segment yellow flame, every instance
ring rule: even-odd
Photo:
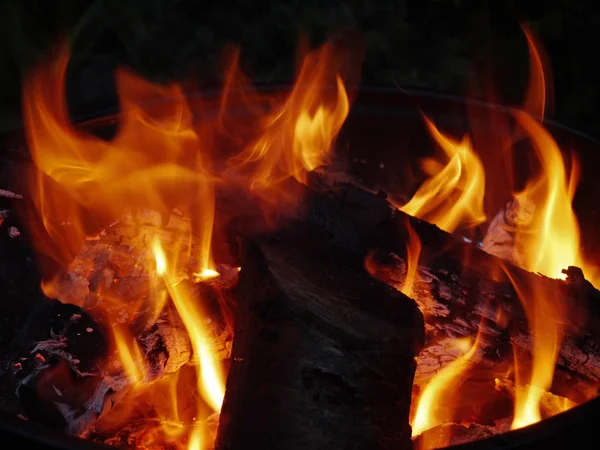
[[[178,280],[167,269],[163,277],[172,300],[190,336],[194,353],[199,360],[200,372],[198,379],[198,389],[206,401],[216,413],[220,411],[225,391],[222,375],[213,355],[209,339],[206,335],[204,318],[195,301],[189,297],[188,293],[180,287]],[[157,260],[166,259],[165,253],[159,241],[155,239],[152,245]]]
[[[419,188],[410,201],[399,209],[418,218],[422,218],[437,225],[442,229],[448,232],[452,232],[462,225],[473,226],[485,221],[486,217],[483,210],[483,203],[485,183],[485,176],[482,164],[472,147],[470,140],[466,136],[459,142],[440,132],[430,119],[425,116],[425,122],[433,138],[445,153],[449,160],[443,168],[437,161],[430,159],[423,160],[424,168],[431,170],[430,177]]]
[[[462,351],[463,355],[438,371],[436,375],[431,379],[420,396],[414,417],[411,424],[413,437],[421,434],[425,431],[441,424],[447,423],[452,421],[452,417],[447,417],[448,412],[444,413],[436,405],[451,406],[451,397],[454,391],[463,378],[465,371],[471,366],[473,358],[477,353],[480,339],[478,335],[473,344],[472,338],[466,338],[458,339],[452,343],[456,348]],[[431,448],[425,441],[423,449]]]
[[[408,239],[407,246],[407,271],[405,280],[400,291],[409,297],[412,297],[414,284],[417,278],[418,262],[422,246],[421,241],[418,235],[410,224],[410,222],[407,222]]]
[[[145,380],[146,378],[146,373],[140,363],[143,361],[143,356],[136,339],[119,327],[113,327],[113,333],[115,345],[122,365],[127,374],[134,383]]]
[[[578,222],[572,207],[572,199],[573,191],[561,152],[551,135],[532,117],[520,110],[513,113],[521,127],[525,130],[533,145],[540,162],[541,168],[540,176],[529,182],[523,191],[514,195],[518,197],[528,197],[535,204],[537,209],[533,227],[536,233],[522,233],[517,236],[526,252],[526,269],[556,278],[562,278],[562,270],[571,265],[581,265],[579,253],[580,239]]]
[[[261,132],[258,138],[231,161],[232,169],[238,171],[251,168],[250,185],[253,189],[265,189],[290,176],[302,182],[306,181],[307,173],[328,163],[333,141],[339,132],[349,112],[349,99],[342,79],[337,72],[335,47],[328,43],[305,56],[294,87],[285,101],[270,114],[260,121]],[[326,86],[333,82],[336,88],[333,96],[327,91]]]
[[[524,286],[506,271],[525,310],[531,334],[532,367],[529,379],[520,375],[519,366],[519,359],[515,351],[515,375],[516,380],[515,409],[512,425],[513,429],[520,428],[541,421],[541,412],[540,405],[544,392],[549,391],[552,384],[556,362],[562,341],[562,333],[561,320],[565,312],[564,306],[560,304],[560,300],[541,289],[537,283],[532,286]]]
[[[189,438],[187,450],[204,450],[203,432],[201,424],[197,424],[193,429]]]

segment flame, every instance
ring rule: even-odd
[[[527,112],[532,116],[543,120],[547,107],[552,105],[552,100],[549,95],[553,92],[548,88],[551,84],[551,80],[549,76],[550,71],[544,70],[544,59],[541,52],[541,45],[537,43],[530,28],[526,25],[522,24],[522,29],[526,38],[528,47],[530,64],[529,67],[529,83],[528,88],[523,106],[523,110]]]
[[[517,238],[525,249],[526,269],[556,278],[562,278],[562,270],[572,264],[581,267],[582,263],[579,252],[580,243],[579,226],[572,205],[574,180],[568,174],[560,149],[549,133],[537,121],[522,111],[514,111],[515,117],[530,139],[540,162],[541,170],[539,176],[528,183],[524,190],[515,194],[517,198],[525,197],[536,206],[537,211],[533,226],[537,233],[520,233]]]
[[[433,159],[427,159],[423,160],[423,166],[430,176],[419,188],[410,201],[399,209],[413,216],[427,220],[437,225],[445,231],[452,232],[462,225],[474,226],[485,221],[486,217],[483,211],[483,205],[485,178],[483,167],[467,136],[459,142],[440,132],[430,119],[424,117],[428,129],[437,144],[441,147],[448,159],[447,165],[443,166],[437,161]]]
[[[208,99],[199,99],[193,112],[179,84],[156,85],[127,70],[120,69],[115,73],[121,111],[118,130],[113,138],[105,141],[70,124],[65,99],[65,75],[69,58],[69,48],[62,46],[54,60],[31,73],[24,82],[23,107],[27,139],[36,170],[28,179],[33,203],[39,218],[30,221],[36,250],[66,268],[80,252],[86,240],[116,221],[129,217],[134,224],[143,211],[159,212],[165,234],[153,239],[139,238],[136,265],[141,265],[149,280],[149,294],[141,298],[119,298],[110,292],[103,293],[100,307],[112,323],[122,324],[122,317],[141,317],[150,324],[165,315],[169,300],[173,303],[189,334],[198,367],[197,388],[205,403],[217,414],[220,410],[224,394],[224,378],[211,350],[203,312],[182,286],[181,280],[188,277],[202,283],[220,276],[214,258],[213,242],[221,224],[252,209],[277,208],[288,200],[298,200],[300,190],[281,183],[293,178],[305,184],[310,172],[330,162],[333,143],[349,112],[349,96],[343,81],[345,58],[340,58],[333,43],[327,43],[303,56],[293,88],[289,92],[276,95],[259,95],[239,68],[237,51],[226,73],[223,94],[216,102],[218,117],[200,114],[202,121],[194,115],[205,107],[215,107]],[[209,444],[200,413],[206,406],[198,404],[198,422],[191,428],[180,419],[177,394],[178,376],[165,381],[170,398],[168,409],[154,404],[162,431],[147,432],[148,445],[156,445],[162,437],[187,435],[188,450],[204,448]],[[114,344],[124,370],[136,383],[136,396],[144,394],[150,403],[156,392],[164,390],[163,382],[147,383],[144,358],[127,324],[114,328]],[[61,299],[61,277],[44,277],[43,287],[45,294]],[[227,114],[236,101],[248,113],[246,117]],[[218,198],[227,197],[221,222],[217,223]],[[185,218],[181,227],[171,225],[173,211]],[[134,406],[124,405],[122,410],[129,414]]]
[[[41,68],[25,81],[23,104],[27,136],[33,160],[38,170],[31,182],[34,202],[42,220],[43,228],[33,230],[40,250],[65,266],[78,253],[86,238],[96,230],[125,215],[127,211],[136,211],[140,208],[151,208],[156,211],[167,212],[176,207],[187,209],[191,213],[201,209],[202,218],[195,233],[202,241],[200,269],[211,269],[210,253],[206,250],[210,245],[214,212],[213,185],[215,178],[209,173],[210,153],[203,148],[201,139],[193,128],[191,112],[185,103],[181,89],[176,85],[161,87],[153,85],[131,73],[121,70],[117,73],[117,85],[122,107],[122,120],[117,136],[109,142],[75,129],[68,121],[64,97],[64,78],[69,55],[64,48],[55,63]],[[51,281],[44,285],[47,292],[51,291]],[[195,208],[199,202],[204,208]],[[199,191],[200,202],[195,200]]]
[[[126,332],[118,327],[114,327],[113,332],[114,340],[121,363],[125,371],[134,383],[147,379],[145,372],[139,363],[143,360],[142,354],[136,339]]]
[[[178,312],[190,336],[194,353],[199,360],[200,372],[198,379],[198,389],[212,409],[216,412],[220,412],[225,390],[223,377],[212,353],[209,339],[206,334],[203,313],[197,308],[196,303],[189,296],[185,290],[180,287],[178,278],[167,269],[163,276],[166,286]],[[166,261],[166,256],[159,241],[155,239],[152,245],[153,252],[156,256],[157,261]]]
[[[203,439],[203,435],[201,426],[196,426],[193,430],[189,439],[187,450],[202,450],[205,448]]]
[[[419,237],[412,226],[407,222],[408,239],[407,246],[407,272],[401,291],[403,293],[409,297],[412,297],[413,293],[413,286],[417,278],[418,263],[422,245]]]
[[[530,84],[523,110],[512,111],[520,130],[531,143],[539,162],[539,171],[537,176],[529,180],[523,190],[513,195],[520,201],[535,205],[536,209],[533,222],[527,229],[517,230],[514,243],[524,251],[523,264],[525,269],[556,278],[562,278],[562,270],[571,265],[576,265],[585,269],[585,264],[580,254],[580,238],[578,221],[572,207],[578,171],[578,162],[573,158],[571,172],[568,171],[560,149],[550,134],[534,116],[543,118],[546,106],[547,87],[546,74],[539,51],[528,29],[524,28],[530,55]],[[556,362],[563,338],[562,322],[567,315],[567,310],[548,292],[542,291],[537,282],[530,286],[524,286],[507,271],[509,277],[525,311],[531,333],[532,366],[528,377],[521,372],[522,356],[515,350],[515,380],[516,384],[514,417],[511,427],[516,429],[541,421],[541,402],[544,394],[551,389]]]
[[[293,89],[285,101],[268,115],[259,121],[260,132],[258,137],[231,161],[230,171],[237,172],[250,170],[249,182],[251,189],[261,190],[276,185],[281,181],[290,176],[302,182],[306,182],[307,173],[328,163],[333,142],[345,120],[349,111],[349,98],[341,77],[337,70],[338,59],[335,55],[335,47],[328,43],[319,49],[307,54],[304,59]],[[328,87],[332,84],[336,85],[333,93]],[[237,70],[235,66],[230,70]]]
[[[465,373],[472,365],[479,349],[480,343],[479,333],[473,342],[473,338],[463,338],[454,340],[452,346],[464,353],[452,362],[441,369],[437,373],[428,383],[419,398],[415,414],[411,424],[413,438],[438,425],[451,422],[453,418],[448,416],[452,410],[442,408],[452,406],[451,398],[459,384],[464,379]],[[425,438],[422,449],[432,448]]]
[[[537,422],[541,420],[541,401],[544,394],[549,391],[552,384],[556,362],[562,341],[562,328],[561,323],[566,311],[565,306],[560,304],[560,299],[556,298],[547,292],[542,291],[537,283],[532,286],[524,286],[507,271],[517,294],[524,308],[531,332],[532,369],[528,379],[520,374],[518,353],[515,351],[515,379],[516,383],[514,419],[511,426],[514,430]]]

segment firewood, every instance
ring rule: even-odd
[[[540,292],[553,296],[565,306],[570,315],[562,325],[565,336],[558,359],[558,365],[593,382],[600,380],[600,292],[587,281],[580,269],[573,267],[566,268],[567,280],[553,279],[523,270],[464,241],[443,231],[436,226],[408,215],[390,206],[384,192],[374,193],[349,183],[326,186],[313,183],[313,189],[309,189],[303,207],[297,212],[296,217],[320,227],[344,248],[366,256],[370,251],[379,258],[377,271],[372,275],[401,290],[406,273],[406,249],[409,225],[417,233],[422,245],[418,266],[418,276],[411,296],[420,306],[427,319],[426,347],[449,338],[476,335],[483,318],[488,319],[481,334],[482,346],[490,357],[505,357],[512,351],[511,344],[530,352],[531,337],[524,310],[507,273],[522,286],[537,286]]]
[[[243,246],[232,358],[215,448],[219,450],[254,449],[319,449],[412,448],[408,420],[412,384],[417,356],[423,341],[423,318],[414,302],[404,295],[369,276],[354,253],[345,251],[319,228],[304,221],[290,223],[279,232],[249,239]]]
[[[3,364],[5,370],[4,379],[9,378],[16,395],[14,413],[21,413],[31,420],[77,435],[85,435],[97,420],[110,411],[117,403],[136,383],[150,383],[175,372],[193,359],[191,343],[186,329],[172,306],[168,304],[155,322],[149,325],[144,324],[133,334],[141,351],[141,360],[135,360],[136,365],[145,376],[143,380],[133,380],[121,364],[119,357],[110,344],[108,328],[114,325],[109,318],[98,313],[92,315],[81,307],[48,299],[32,314],[22,332],[15,340],[9,355]],[[186,287],[212,314],[206,319],[215,355],[219,360],[228,358],[230,353],[231,331],[224,320],[217,297],[220,293],[209,285],[188,283]]]

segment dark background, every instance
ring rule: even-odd
[[[289,82],[292,76],[299,36],[305,34],[315,46],[329,34],[343,28],[356,29],[363,36],[367,51],[363,71],[363,84],[397,84],[404,88],[417,87],[457,94],[477,95],[483,81],[492,71],[503,100],[508,103],[519,102],[528,78],[527,46],[518,21],[527,21],[547,50],[554,75],[556,119],[595,135],[600,135],[596,125],[600,112],[600,88],[595,48],[600,17],[594,1],[462,0],[354,0],[341,3],[318,0],[279,0],[275,2],[232,1],[214,2],[194,0],[3,0],[0,9],[0,132],[19,125],[20,77],[34,64],[44,58],[59,36],[67,36],[73,43],[72,67],[78,74],[75,89],[81,97],[92,102],[106,94],[111,86],[110,74],[117,63],[129,65],[147,77],[160,81],[193,76],[201,86],[219,80],[222,49],[229,43],[241,45],[244,64],[256,82]]]

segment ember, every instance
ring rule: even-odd
[[[530,87],[522,107],[513,109],[511,123],[485,124],[502,131],[502,159],[511,160],[516,145],[530,142],[534,163],[521,190],[509,170],[490,173],[477,142],[480,129],[458,138],[449,135],[423,114],[425,126],[444,156],[421,161],[427,178],[406,203],[368,190],[345,174],[335,173],[334,143],[350,111],[358,57],[336,40],[304,55],[292,90],[270,95],[257,92],[238,67],[238,53],[232,53],[221,97],[190,100],[177,83],[159,87],[122,68],[117,74],[121,112],[118,133],[110,140],[101,139],[70,124],[63,87],[70,51],[62,46],[55,60],[31,73],[24,85],[23,104],[28,142],[36,171],[28,177],[25,198],[4,190],[0,194],[20,200],[40,262],[47,304],[34,313],[9,363],[20,407],[29,419],[100,443],[146,449],[373,448],[436,448],[525,427],[594,398],[600,379],[599,328],[588,307],[599,299],[597,271],[580,251],[579,225],[572,204],[578,179],[578,164],[574,155],[568,162],[542,122],[547,102],[547,73],[530,30],[525,29],[531,59]],[[502,182],[513,191],[503,210],[488,217],[485,208],[486,188]],[[472,228],[488,225],[481,242],[463,238]],[[216,117],[201,112],[218,110]]]

